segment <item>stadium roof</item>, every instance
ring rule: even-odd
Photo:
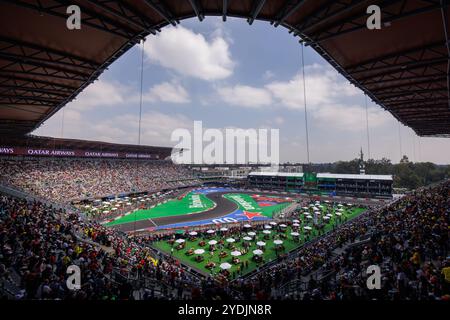
[[[393,180],[392,175],[377,175],[355,174],[341,174],[323,173],[319,173],[315,176],[318,178],[346,179],[359,180],[382,180],[391,181]],[[251,176],[258,176],[281,177],[297,177],[301,178],[305,175],[302,173],[277,172],[252,172],[248,174]]]
[[[376,175],[356,174],[342,174],[322,173],[318,173],[316,178],[331,178],[338,179],[367,180],[382,180],[391,181],[393,180],[392,175]]]
[[[201,21],[207,15],[242,17],[252,24],[255,19],[269,21],[275,26],[282,25],[295,35],[302,38],[349,80],[364,91],[377,103],[390,112],[404,124],[414,129],[421,136],[436,135],[450,136],[449,61],[450,53],[448,16],[449,12],[448,0],[284,0],[125,0],[121,1],[65,0],[5,0],[0,3],[0,134],[19,135],[31,132],[76,96],[91,83],[116,59],[150,33],[154,34],[167,25],[176,25],[179,20],[197,16]],[[375,4],[381,6],[383,26],[380,31],[366,29],[367,7]],[[81,30],[66,29],[67,7],[73,4],[80,5],[82,16]]]

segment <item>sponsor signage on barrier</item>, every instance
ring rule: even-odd
[[[0,155],[10,155],[33,156],[46,156],[67,157],[108,158],[120,158],[159,159],[159,154],[142,154],[119,152],[105,152],[101,151],[81,150],[46,149],[34,148],[12,147],[0,147]]]

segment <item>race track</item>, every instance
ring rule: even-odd
[[[229,191],[225,192],[215,192],[204,195],[216,204],[215,207],[206,211],[196,213],[173,216],[162,217],[153,219],[142,220],[130,223],[127,223],[113,226],[112,227],[124,232],[127,232],[155,227],[172,224],[187,222],[198,221],[206,219],[213,219],[222,217],[235,211],[238,209],[238,205],[232,201],[222,197],[222,195],[231,193]],[[245,193],[244,191],[239,193]],[[248,192],[250,194],[254,193]]]

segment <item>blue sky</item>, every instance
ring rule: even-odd
[[[184,20],[177,28],[169,27],[156,36],[150,36],[145,43],[144,56],[144,97],[141,140],[143,144],[173,146],[169,136],[175,128],[191,128],[194,120],[202,120],[204,127],[217,128],[235,127],[244,128],[276,128],[280,130],[280,161],[305,162],[305,131],[301,69],[301,48],[298,40],[281,27],[275,28],[268,23],[257,21],[250,27],[245,20],[229,18],[224,24],[220,18],[208,17],[201,23],[196,19]],[[135,46],[118,60],[94,83],[34,133],[41,135],[106,141],[120,143],[137,143],[140,81],[141,47]],[[365,122],[364,95],[351,85],[310,48],[305,48],[306,93],[310,131],[310,153],[312,163],[355,159],[361,146],[367,155],[367,140]],[[371,153],[372,159],[386,157],[396,162],[400,159],[399,124],[387,111],[369,101],[369,120]],[[415,161],[450,162],[450,139],[418,138],[409,127],[400,126],[402,153]]]

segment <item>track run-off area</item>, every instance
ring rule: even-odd
[[[182,197],[167,200],[151,207],[128,213],[104,224],[105,226],[115,228],[125,232],[135,232],[182,228],[201,225],[239,222],[242,221],[255,221],[272,219],[274,213],[289,205],[293,202],[292,198],[274,193],[266,193],[256,194],[250,191],[219,188],[205,188],[191,191]]]

